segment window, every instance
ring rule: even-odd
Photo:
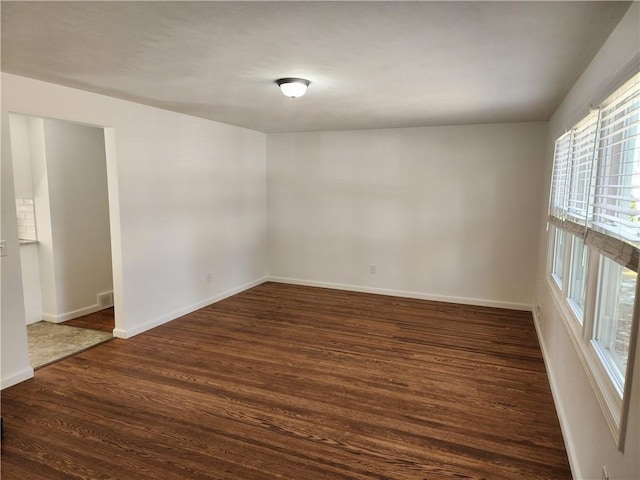
[[[565,231],[556,227],[555,232],[554,248],[553,259],[552,276],[560,288],[562,288],[564,275],[565,243],[566,235]]]
[[[582,324],[584,317],[585,291],[586,285],[587,251],[583,239],[574,235],[571,247],[570,271],[567,297],[575,315],[579,323]]]
[[[640,245],[640,147],[638,140],[640,133],[640,89],[638,85],[640,79],[635,78],[622,87],[620,92],[602,109],[599,132],[599,145],[597,151],[598,162],[596,179],[592,225],[607,234],[636,245]]]
[[[629,372],[627,366],[632,362],[638,318],[636,312],[636,286],[640,260],[640,73],[638,73],[568,132],[558,138],[555,144],[549,211],[549,221],[553,226],[550,248],[550,285],[579,357],[583,363],[608,423],[620,449],[624,448],[624,435],[629,395]]]
[[[568,184],[568,176],[569,158],[571,142],[571,132],[568,132],[556,141],[554,155],[554,163],[552,183],[550,209],[550,217],[561,219],[564,217],[566,192]]]
[[[625,268],[606,257],[602,257],[598,282],[598,298],[596,310],[593,338],[597,351],[601,355],[603,363],[614,380],[616,386],[622,394],[624,385],[629,352],[637,274],[632,270]]]
[[[571,139],[571,145],[569,151],[570,161],[570,170],[568,186],[566,194],[566,217],[583,226],[587,224],[589,204],[591,197],[591,182],[596,140],[596,133],[598,122],[598,112],[594,111],[572,130]]]

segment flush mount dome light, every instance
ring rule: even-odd
[[[276,82],[284,95],[293,98],[300,97],[304,95],[310,83],[308,80],[300,78],[284,78],[276,80]]]

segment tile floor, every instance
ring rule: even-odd
[[[41,321],[27,326],[30,360],[32,368],[36,369],[67,357],[113,338],[111,333],[81,328]]]

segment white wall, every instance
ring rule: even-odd
[[[537,290],[535,304],[543,307],[543,314],[536,320],[545,358],[575,478],[579,479],[600,480],[602,472],[602,465],[606,465],[612,479],[637,480],[640,476],[640,349],[635,361],[635,377],[632,385],[631,402],[625,453],[619,453],[587,377],[566,330],[558,309],[547,287],[546,274],[548,236],[546,229],[547,204],[540,205],[539,218],[540,253],[537,271]],[[550,121],[546,155],[546,173],[543,193],[546,198],[549,191],[553,152],[553,141],[588,113],[589,104],[596,105],[631,72],[630,68],[637,70],[639,64],[640,32],[640,4],[636,1],[587,69],[576,83]]]
[[[39,263],[38,246],[35,242],[19,246],[22,278],[25,319],[26,324],[31,324],[43,320],[42,315],[42,304]]]
[[[53,311],[45,311],[45,318],[53,320],[65,320],[98,310],[98,294],[112,291],[113,285],[111,266],[111,254],[105,146],[103,129],[48,119],[44,123],[45,148],[49,193],[54,262],[54,285],[43,285],[43,290],[55,289],[56,302]]]
[[[13,161],[15,192],[16,198],[33,198],[33,192],[30,148],[29,121],[28,117],[17,115],[13,115],[10,119],[11,151],[11,157]]]
[[[31,147],[29,118],[13,114],[10,119],[11,155],[15,186],[15,194],[17,199],[33,199],[34,194],[33,189],[31,161]],[[38,248],[36,244],[20,245],[20,252],[25,318],[27,325],[42,320],[42,306],[39,267]]]
[[[0,238],[6,242],[6,256],[0,257],[0,352],[1,388],[5,388],[33,376],[33,370],[29,365],[22,283],[20,280],[21,272],[16,214],[16,210],[10,142],[6,141],[9,137],[9,123],[6,115],[3,115],[1,125],[2,141],[0,196]]]
[[[19,115],[10,115],[11,127],[11,137],[13,141],[13,132],[19,129],[19,124],[14,124],[14,119],[21,117],[27,119],[31,162],[33,194],[38,242],[37,250],[38,262],[38,275],[40,279],[40,302],[41,306],[40,319],[42,319],[44,312],[50,312],[53,317],[57,311],[57,300],[51,212],[49,184],[46,160],[44,126],[44,120],[40,118],[27,117]],[[39,293],[33,289],[25,290],[25,298],[32,298]]]
[[[107,126],[107,158],[116,316],[116,336],[131,336],[261,281],[266,274],[266,134],[196,118],[104,96],[2,73],[2,98],[3,148],[8,138],[8,111],[44,118],[54,118],[98,126]],[[3,314],[5,309],[21,310],[19,296],[5,295],[5,289],[19,284],[19,263],[13,255],[8,262],[3,257],[2,380],[18,368],[4,362],[5,344],[18,351],[16,363],[27,369],[26,346],[20,340],[24,338],[24,312],[10,317]],[[15,225],[15,206],[5,208],[5,188],[10,188],[13,200],[13,177],[2,172],[2,211],[3,233],[5,223]],[[17,269],[5,269],[5,262],[17,264]],[[213,274],[210,284],[205,280],[208,272]],[[10,252],[14,239],[8,237]],[[3,170],[6,162],[3,150]]]
[[[544,160],[546,123],[504,124],[269,135],[267,143],[268,172],[269,272],[271,277],[304,283],[337,285],[341,287],[471,303],[526,308],[532,303],[536,258],[527,252],[537,251],[537,228],[529,220],[537,214],[543,201],[541,164]],[[376,265],[377,274],[370,274],[370,265]]]

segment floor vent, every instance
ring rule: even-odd
[[[108,307],[113,306],[113,292],[106,292],[104,293],[98,294],[98,306],[101,307]]]

